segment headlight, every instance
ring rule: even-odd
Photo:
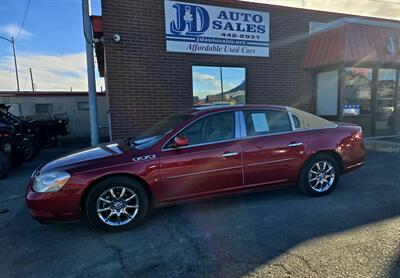
[[[37,192],[54,192],[58,191],[66,184],[70,177],[70,175],[66,172],[59,171],[57,172],[51,172],[40,175],[35,177],[34,179],[33,186],[33,190]]]

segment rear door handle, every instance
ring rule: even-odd
[[[239,154],[238,152],[224,152],[226,153],[222,154],[222,157],[228,157],[235,156]]]
[[[293,142],[289,144],[288,143],[288,147],[295,147],[304,145],[304,144],[300,142],[296,143],[298,142]]]

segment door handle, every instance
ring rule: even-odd
[[[288,147],[295,147],[305,145],[303,143],[299,142],[300,143],[293,142],[289,144],[288,143]]]
[[[239,154],[238,152],[224,152],[226,153],[222,154],[222,157],[228,157],[235,156]]]

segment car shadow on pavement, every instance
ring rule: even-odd
[[[206,277],[279,276],[332,276],[339,272],[349,276],[360,274],[372,276],[381,270],[385,276],[398,277],[400,266],[398,236],[390,223],[400,216],[400,156],[372,152],[368,154],[366,167],[343,176],[339,185],[333,193],[324,197],[314,198],[303,195],[294,188],[288,188],[168,207],[155,210],[147,221],[137,228],[122,233],[110,234],[95,230],[85,222],[77,223],[41,225],[32,220],[25,209],[20,210],[6,227],[0,230],[0,256],[8,258],[0,263],[0,268],[9,276],[36,276],[41,273],[43,277],[66,276],[89,276],[93,275],[135,277]],[[392,245],[394,251],[389,257],[383,257],[380,242],[386,240],[383,244]],[[363,259],[381,264],[375,268],[368,269]],[[46,273],[39,272],[39,265],[46,261]]]

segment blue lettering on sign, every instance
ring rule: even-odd
[[[198,36],[204,34],[208,29],[210,25],[210,16],[206,9],[200,6],[180,3],[175,3],[173,7],[176,13],[176,19],[170,22],[170,30],[173,35],[191,35]],[[216,30],[237,31],[251,33],[265,33],[266,31],[264,25],[257,25],[263,22],[263,17],[258,14],[254,14],[234,12],[227,12],[222,10],[216,20],[212,21],[212,28]],[[236,23],[232,23],[235,21],[239,21],[249,22],[248,24]]]
[[[209,15],[206,9],[202,7],[194,5],[176,3],[172,6],[176,11],[176,22],[175,20],[170,23],[170,27],[171,33],[178,35],[200,35],[204,33],[209,27]]]

